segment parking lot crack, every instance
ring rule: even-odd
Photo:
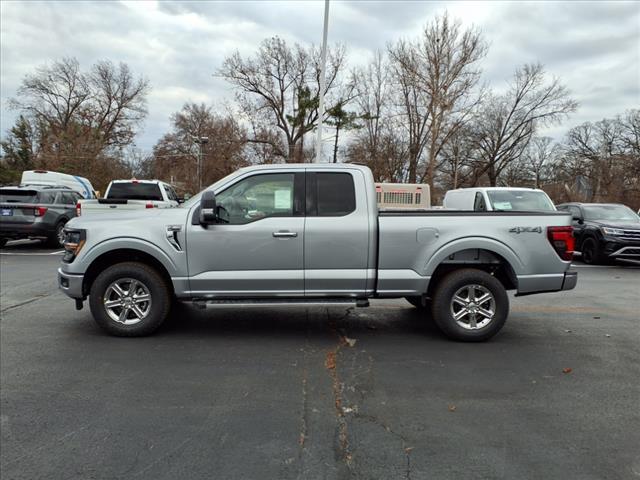
[[[48,293],[50,294],[39,294],[32,298],[16,304],[12,305],[11,305],[0,310],[0,313],[4,313],[6,312],[20,307],[48,297],[54,294],[52,293]]]
[[[348,426],[347,419],[343,407],[343,394],[344,384],[341,380],[338,369],[337,361],[340,350],[347,344],[346,337],[339,327],[339,322],[349,316],[354,308],[350,307],[346,311],[342,317],[336,319],[332,318],[328,311],[330,329],[334,332],[338,340],[337,345],[332,349],[327,352],[325,359],[325,367],[329,373],[332,383],[332,389],[337,426],[337,457],[346,464],[347,468],[351,471],[352,465],[353,457],[349,443]]]

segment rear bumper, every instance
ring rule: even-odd
[[[518,276],[518,291],[515,296],[523,296],[541,293],[547,293],[574,289],[577,284],[578,273],[573,271],[558,274]]]
[[[571,290],[575,288],[577,284],[578,274],[577,272],[569,271],[571,272],[566,272],[564,275],[564,279],[561,290]]]
[[[19,239],[33,237],[47,237],[53,233],[53,228],[46,224],[42,223],[26,223],[22,224],[18,223],[0,222],[0,238]]]
[[[58,285],[61,291],[71,298],[78,299],[84,299],[83,290],[83,282],[84,276],[82,275],[66,273],[60,267],[58,270]]]

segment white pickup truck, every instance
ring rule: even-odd
[[[158,180],[142,180],[132,179],[130,180],[115,180],[110,183],[106,190],[104,198],[80,200],[76,206],[76,212],[78,216],[106,213],[125,210],[134,210],[154,208],[170,208],[177,207],[181,200],[171,185]]]

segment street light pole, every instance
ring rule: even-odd
[[[196,140],[194,140],[199,146],[199,153],[198,158],[197,165],[198,185],[199,189],[198,191],[202,191],[203,186],[202,183],[202,172],[203,156],[204,144],[208,143],[208,137],[199,137],[191,136]]]
[[[320,73],[319,99],[318,116],[318,122],[316,142],[316,162],[320,162],[322,150],[322,135],[323,127],[324,105],[324,94],[326,86],[325,70],[326,68],[326,55],[327,45],[328,27],[329,5],[329,0],[325,0],[324,19],[323,39],[321,56]]]

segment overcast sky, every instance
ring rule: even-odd
[[[136,142],[143,150],[149,150],[161,135],[169,130],[169,116],[187,101],[219,104],[233,97],[233,91],[223,81],[212,76],[227,55],[236,50],[248,55],[254,52],[262,39],[276,35],[302,44],[321,43],[324,2],[283,1],[187,2],[126,1],[120,2],[19,2],[2,0],[0,4],[1,92],[2,99],[0,128],[3,138],[18,114],[8,109],[7,100],[13,96],[23,77],[36,67],[65,56],[76,57],[84,70],[100,59],[127,62],[134,72],[148,78],[152,87],[148,100],[148,116]],[[468,26],[475,25],[481,29],[491,47],[483,65],[484,79],[497,89],[503,85],[518,64],[540,61],[550,74],[561,77],[580,104],[578,111],[561,126],[550,129],[546,133],[558,138],[571,126],[587,121],[596,121],[640,106],[640,3],[606,1],[462,2],[332,1],[330,8],[329,41],[346,44],[350,65],[365,63],[374,51],[399,38],[415,38],[425,23],[445,10]]]

